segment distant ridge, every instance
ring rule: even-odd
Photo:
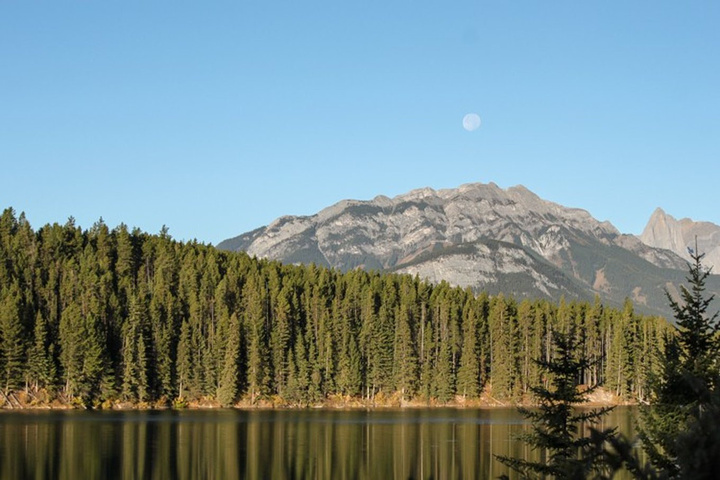
[[[621,234],[611,223],[597,221],[585,210],[567,207],[542,199],[522,185],[503,189],[494,184],[473,183],[450,189],[437,190],[422,188],[391,198],[380,195],[369,201],[343,200],[311,216],[282,216],[269,225],[221,242],[217,247],[290,263],[313,263],[345,270],[360,268],[416,274],[433,282],[447,281],[452,284],[495,293],[503,292],[521,298],[569,298],[592,299],[596,294],[612,304],[619,305],[628,297],[648,313],[669,314],[663,290],[684,281],[685,262],[676,252],[647,245],[634,236]],[[720,289],[720,282],[711,283]]]
[[[720,226],[709,222],[697,222],[687,218],[677,220],[672,216],[664,212],[661,208],[657,208],[651,216],[640,238],[646,244],[652,247],[666,249],[689,261],[690,259],[688,248],[696,248],[695,241],[697,237],[697,249],[706,255],[703,260],[704,264],[713,268],[714,273],[720,273]]]

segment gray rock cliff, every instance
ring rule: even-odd
[[[640,238],[646,245],[656,248],[665,249],[673,252],[684,259],[690,262],[690,257],[688,253],[688,247],[696,249],[695,239],[697,238],[697,247],[700,252],[705,254],[703,263],[712,268],[715,273],[720,273],[720,226],[709,222],[697,222],[687,218],[677,220],[672,216],[664,212],[661,208],[657,208],[651,216]]]

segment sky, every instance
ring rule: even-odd
[[[585,209],[601,221],[610,220],[621,232],[639,234],[657,206],[674,216],[720,223],[720,2],[708,1],[380,1],[227,2],[151,1],[7,1],[0,2],[0,207],[25,213],[33,228],[74,217],[77,224],[88,229],[101,218],[111,227],[122,223],[156,234],[165,224],[173,238],[213,244],[264,225],[283,215],[310,215],[345,198],[368,200],[380,194],[394,196],[420,187],[453,188],[471,182],[495,183],[504,188],[522,184],[546,200]],[[478,129],[466,131],[462,119],[471,112],[482,119]]]

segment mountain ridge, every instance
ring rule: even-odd
[[[391,198],[379,195],[371,200],[342,200],[310,216],[281,216],[269,224],[220,243],[217,248],[244,251],[251,255],[295,263],[313,263],[342,270],[361,268],[413,274],[434,282],[445,280],[452,284],[497,293],[499,289],[519,297],[543,297],[556,299],[561,296],[590,299],[597,294],[616,306],[629,297],[648,312],[668,314],[664,292],[668,280],[675,284],[683,282],[685,261],[674,252],[644,244],[637,236],[621,234],[610,222],[597,220],[586,210],[567,207],[545,200],[521,185],[503,189],[494,184],[471,183],[452,189],[419,188]]]

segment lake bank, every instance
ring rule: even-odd
[[[0,410],[8,411],[17,410],[154,410],[207,410],[229,408],[252,410],[266,410],[270,409],[299,410],[307,409],[324,410],[411,409],[440,408],[503,408],[523,406],[530,407],[537,405],[531,398],[523,398],[519,400],[505,399],[497,399],[487,393],[475,398],[465,398],[459,395],[451,402],[440,402],[435,399],[404,399],[398,394],[391,396],[379,394],[372,398],[332,395],[320,402],[289,402],[277,396],[255,399],[243,398],[229,407],[224,407],[214,398],[203,398],[195,400],[178,399],[136,403],[117,400],[109,400],[93,405],[87,405],[77,398],[68,398],[61,396],[50,396],[46,391],[32,392],[22,390],[8,393],[0,393]],[[601,388],[588,395],[588,401],[578,405],[583,407],[634,406],[637,402],[621,398]]]

